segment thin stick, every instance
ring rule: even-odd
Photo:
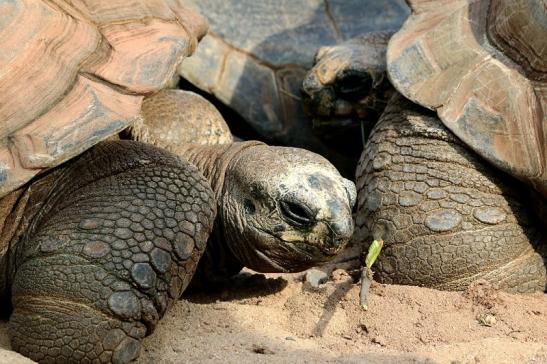
[[[368,294],[373,278],[373,273],[371,269],[366,266],[362,268],[361,275],[361,280],[360,285],[361,283],[360,293],[359,295],[360,305],[364,310],[368,310],[367,299]]]
[[[368,293],[373,279],[373,272],[371,268],[373,264],[376,260],[379,255],[381,250],[383,246],[383,240],[374,240],[369,247],[365,260],[365,264],[362,269],[361,274],[361,283],[360,294],[359,298],[361,307],[366,310],[368,309],[367,300]]]

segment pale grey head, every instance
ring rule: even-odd
[[[352,210],[356,197],[355,185],[351,181],[344,179],[334,167],[323,157],[303,149],[258,145],[241,152],[230,164],[226,171],[222,196],[219,202],[220,213],[222,217],[230,250],[240,261],[243,265],[261,272],[277,272],[300,271],[328,260],[341,250],[349,240],[353,231]]]

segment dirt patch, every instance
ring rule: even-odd
[[[179,363],[184,362],[241,363],[381,363],[547,363],[547,296],[542,293],[527,295],[513,295],[497,291],[484,282],[478,282],[465,292],[444,292],[419,287],[373,284],[368,301],[369,311],[364,311],[358,304],[358,287],[344,270],[335,270],[328,281],[316,288],[302,282],[302,276],[280,275],[247,275],[234,282],[233,286],[222,292],[187,296],[173,307],[159,325],[155,333],[145,340],[139,363]],[[8,348],[4,322],[0,329],[0,346]]]

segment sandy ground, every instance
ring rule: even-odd
[[[369,300],[369,308],[366,312],[358,304],[359,289],[345,270],[334,270],[328,282],[315,288],[303,281],[303,275],[254,275],[236,280],[230,288],[218,293],[189,295],[175,305],[161,323],[154,334],[145,340],[139,363],[451,363],[547,363],[547,296],[543,293],[528,295],[513,295],[497,291],[480,282],[464,292],[444,292],[417,287],[372,284]],[[0,349],[0,363],[25,363],[29,361],[12,352]],[[9,349],[5,322],[0,325],[0,347]]]

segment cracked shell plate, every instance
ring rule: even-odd
[[[203,18],[185,7],[177,0],[142,0],[129,2],[121,0],[78,0],[74,1],[16,0],[0,0],[0,90],[0,197],[22,185],[38,173],[66,161],[128,126],[139,114],[143,95],[159,90],[169,82],[182,58],[192,53],[207,27]]]
[[[476,152],[499,168],[534,186],[543,196],[547,197],[547,13],[545,0],[409,0],[413,13],[399,31],[390,40],[387,55],[389,77],[396,88],[406,97],[421,105],[436,111],[445,125]]]

